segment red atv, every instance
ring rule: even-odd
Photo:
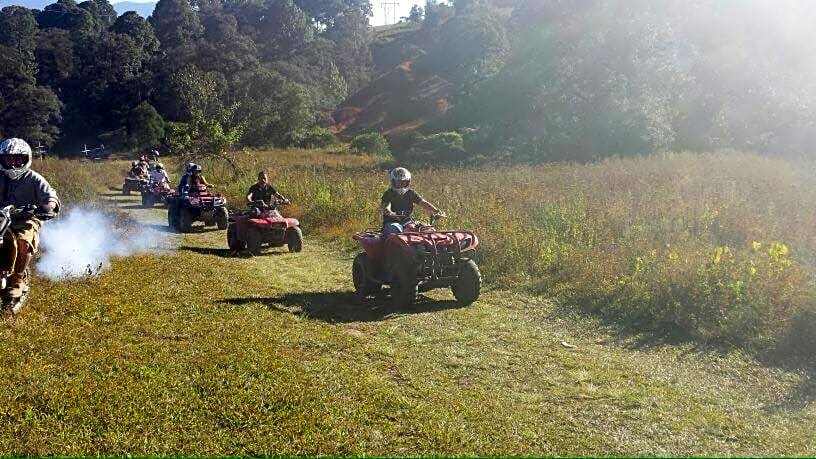
[[[168,215],[168,226],[182,233],[190,233],[193,223],[197,221],[203,221],[206,227],[217,225],[218,229],[226,229],[228,225],[229,215],[226,205],[226,198],[219,194],[212,194],[207,191],[207,187],[203,185],[185,195],[175,193],[167,197]]]
[[[142,206],[146,208],[152,208],[157,203],[166,204],[167,198],[175,193],[174,192],[171,187],[165,183],[160,183],[152,180],[142,188],[141,192],[142,202]]]
[[[133,192],[139,192],[147,185],[149,181],[146,176],[136,176],[129,174],[125,179],[122,190],[122,195],[129,195]]]
[[[371,230],[359,233],[353,237],[364,249],[354,258],[352,274],[356,293],[362,298],[377,293],[383,285],[390,285],[393,306],[400,308],[408,306],[416,300],[418,293],[438,288],[451,288],[453,294],[459,303],[466,306],[478,300],[481,288],[481,275],[477,264],[467,256],[480,244],[477,235],[468,231],[438,231],[433,226],[439,216],[433,215],[429,226],[410,219],[404,226],[405,230],[402,234],[393,234],[384,239],[380,230]]]
[[[229,220],[229,225],[227,231],[227,242],[230,249],[237,252],[248,251],[255,255],[261,254],[261,245],[265,244],[271,247],[281,247],[287,244],[289,252],[301,252],[303,245],[303,236],[297,219],[282,217],[278,209],[282,205],[290,204],[285,200],[277,200],[267,205],[264,201],[255,201],[251,203],[248,211],[233,214]]]

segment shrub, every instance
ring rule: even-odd
[[[130,146],[137,148],[148,146],[158,145],[165,136],[165,122],[153,106],[146,102],[142,102],[129,113],[127,126]]]
[[[356,136],[351,142],[350,146],[353,151],[378,156],[387,156],[391,155],[391,148],[389,142],[382,134],[376,133],[367,133]]]
[[[458,132],[451,131],[437,133],[426,137],[416,133],[413,140],[413,144],[405,155],[405,159],[413,162],[424,163],[456,163],[465,161],[467,158],[467,154],[464,148],[464,137]]]
[[[296,131],[289,134],[288,143],[292,146],[303,148],[312,148],[310,149],[324,148],[337,142],[337,139],[329,129],[321,127],[315,127]]]

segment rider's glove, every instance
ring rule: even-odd
[[[56,213],[57,205],[53,201],[49,201],[48,203],[41,206],[36,210],[39,212],[45,214],[52,215]]]

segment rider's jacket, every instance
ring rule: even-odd
[[[169,183],[169,178],[166,171],[162,170],[161,171],[153,170],[150,173],[150,180],[160,184]]]
[[[15,180],[9,178],[0,173],[0,205],[5,206],[12,205],[16,207],[22,207],[28,205],[44,206],[51,202],[55,203],[57,208],[60,208],[60,201],[56,192],[50,185],[45,178],[32,170],[28,170],[22,176]]]

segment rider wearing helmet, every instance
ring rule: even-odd
[[[213,185],[207,182],[203,175],[201,174],[202,170],[201,166],[194,163],[188,163],[186,170],[187,172],[181,179],[178,188],[179,194],[186,194],[190,192],[190,190],[197,191],[201,187],[212,187]]]
[[[410,220],[414,205],[419,205],[431,213],[444,215],[437,207],[424,199],[410,187],[412,175],[405,167],[399,167],[392,170],[389,175],[391,187],[383,195],[381,201],[381,210],[383,214],[383,236],[386,237],[391,234],[397,234],[403,232],[403,225]]]
[[[156,163],[153,170],[150,171],[150,180],[164,187],[166,187],[169,183],[169,177],[162,163]]]
[[[139,161],[132,161],[131,166],[130,175],[135,178],[137,178],[141,176],[143,171],[142,167]]]
[[[31,169],[32,159],[32,150],[28,143],[18,138],[4,139],[0,145],[0,196],[0,205],[4,207],[10,205],[17,208],[36,207],[38,212],[45,214],[54,214],[58,212],[61,204],[56,192],[42,176]],[[5,259],[9,261],[8,265],[0,268],[12,273],[6,294],[12,298],[20,298],[28,288],[26,284],[25,271],[39,247],[39,231],[41,227],[41,221],[31,214],[11,222],[11,232],[6,235],[12,234],[16,242],[4,241],[3,246],[5,250],[16,248],[16,253],[9,254]]]
[[[287,199],[277,191],[274,186],[269,183],[268,174],[264,171],[258,172],[258,182],[251,186],[246,197],[248,203],[251,204],[255,201],[262,201],[268,205],[272,203],[272,199],[274,198],[285,201]]]

